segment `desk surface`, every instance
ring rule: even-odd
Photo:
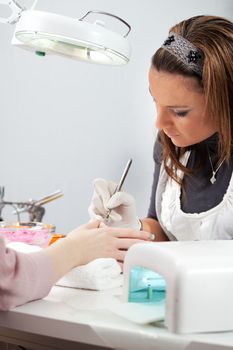
[[[149,325],[141,326],[126,320],[112,313],[107,307],[121,302],[122,289],[117,289],[98,292],[94,291],[87,291],[61,287],[54,287],[48,296],[42,300],[35,301],[16,308],[8,312],[0,312],[0,332],[1,336],[6,328],[16,331],[26,332],[34,334],[63,340],[95,345],[113,349],[130,349],[139,350],[156,349],[177,350],[186,349],[190,350],[201,349],[215,349],[217,350],[233,348],[233,333],[229,332],[223,333],[199,334],[195,335],[179,335],[170,333],[162,326]]]

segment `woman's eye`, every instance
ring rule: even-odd
[[[190,111],[184,110],[186,111],[178,111],[174,110],[175,115],[176,115],[180,117],[185,117],[188,113]]]

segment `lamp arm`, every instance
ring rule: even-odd
[[[17,0],[0,0],[0,4],[6,5],[7,6],[11,9],[11,13],[9,17],[1,17],[0,15],[0,23],[9,24],[15,24],[19,19],[21,15],[22,11],[24,11],[28,9],[20,4],[19,4]],[[35,0],[31,6],[31,9],[32,11],[35,7],[38,0]]]
[[[10,16],[6,17],[0,17],[0,22],[6,24],[13,24],[17,22],[21,15],[21,12],[26,9],[20,5],[16,0],[0,0],[0,4],[6,5],[7,6],[11,9],[11,13]]]

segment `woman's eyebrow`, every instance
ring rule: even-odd
[[[192,107],[185,105],[170,105],[172,106],[169,105],[165,107],[172,108],[179,108],[192,109]]]

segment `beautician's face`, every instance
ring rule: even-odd
[[[149,72],[149,84],[150,92],[156,105],[157,116],[156,119],[156,128],[163,130],[166,135],[170,138],[173,144],[179,147],[184,147],[198,143],[209,137],[217,131],[217,127],[212,119],[205,111],[205,103],[203,93],[198,87],[195,78],[184,77],[180,75],[159,71],[152,67]]]

